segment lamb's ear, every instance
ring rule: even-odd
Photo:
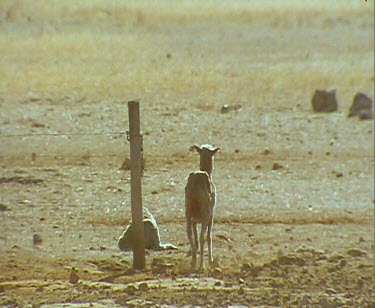
[[[198,153],[201,153],[202,150],[200,146],[196,144],[194,144],[194,147]]]
[[[212,151],[212,155],[215,155],[220,149],[220,147],[218,147],[213,150]]]

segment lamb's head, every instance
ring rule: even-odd
[[[200,146],[196,144],[194,146],[195,150],[196,149],[200,156],[200,170],[205,171],[211,176],[211,175],[213,168],[213,162],[214,158],[212,157],[221,149],[218,147],[214,148],[212,145],[208,144],[204,144]]]

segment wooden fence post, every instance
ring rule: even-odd
[[[129,133],[130,147],[131,181],[131,202],[133,245],[133,269],[145,269],[145,250],[144,229],[143,218],[142,195],[141,183],[143,158],[142,151],[143,153],[142,137],[140,130],[140,122],[139,101],[128,101],[129,119]]]

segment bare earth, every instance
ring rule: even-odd
[[[205,16],[199,8],[184,12],[163,11],[163,7],[147,9],[147,5],[120,14],[113,4],[102,15],[89,5],[68,11],[76,14],[48,20],[41,10],[29,10],[27,2],[20,1],[19,7],[0,17],[1,53],[0,72],[4,79],[0,81],[0,305],[8,307],[47,307],[200,306],[221,307],[238,306],[261,307],[374,307],[374,142],[373,121],[346,117],[353,97],[359,90],[374,98],[373,5],[360,1],[356,11],[302,13],[298,12],[289,19],[280,12],[266,18],[270,6],[256,7],[265,16],[254,20],[250,11],[233,16],[213,4],[213,15]],[[140,97],[146,168],[143,180],[143,204],[149,208],[159,224],[162,241],[177,245],[178,251],[148,251],[146,271],[133,271],[132,254],[119,251],[116,242],[130,219],[130,172],[119,169],[130,151],[125,132],[128,128],[127,100]],[[188,150],[193,143],[210,143],[222,149],[215,157],[213,176],[218,196],[213,232],[214,266],[201,272],[191,271],[184,217],[184,188],[188,174],[199,167],[198,154]],[[313,114],[310,101],[315,88],[337,88],[339,111],[327,114]],[[223,104],[240,105],[239,109],[221,113]],[[68,281],[73,266],[80,279],[76,284]],[[123,39],[136,45],[115,49]],[[88,21],[95,10],[99,28]],[[79,33],[73,42],[67,33]],[[27,47],[24,38],[36,41]],[[106,8],[105,2],[98,1],[96,6]]]

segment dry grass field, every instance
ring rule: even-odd
[[[360,91],[374,99],[374,2],[357,0],[336,1],[278,0],[193,1],[1,0],[0,9],[0,305],[7,307],[97,307],[149,306],[170,307],[190,306],[229,307],[374,307],[374,121],[346,117],[354,95]],[[140,99],[146,168],[143,180],[143,201],[158,221],[162,240],[178,246],[176,251],[148,251],[146,271],[132,271],[132,254],[119,251],[116,242],[130,219],[130,173],[119,168],[130,151],[125,132],[128,128],[127,100]],[[198,154],[188,150],[193,143],[210,143],[222,149],[216,156],[213,174],[218,196],[213,233],[214,267],[198,273],[190,269],[184,215],[184,188],[188,174],[199,167]],[[312,112],[311,99],[315,89],[337,89],[339,108],[335,113],[317,114]],[[69,283],[70,271],[75,266],[80,278],[78,283]],[[220,113],[224,104],[241,108]]]

